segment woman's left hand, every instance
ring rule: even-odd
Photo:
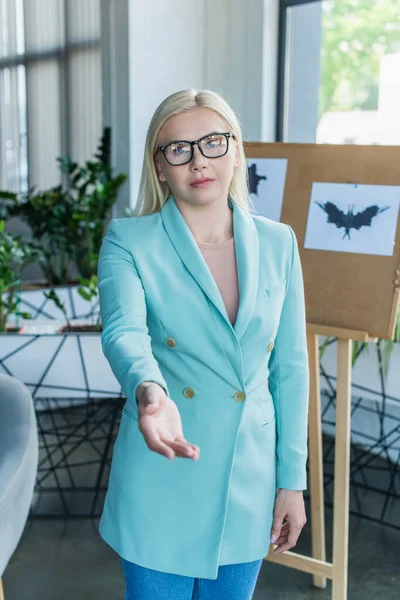
[[[281,488],[278,492],[275,499],[274,514],[274,519],[271,534],[271,543],[278,545],[273,551],[273,554],[279,554],[295,546],[302,529],[307,522],[305,512],[303,493],[301,490],[289,490]]]

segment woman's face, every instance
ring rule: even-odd
[[[226,203],[229,188],[235,168],[239,165],[239,157],[237,149],[237,143],[233,138],[229,138],[229,150],[224,156],[216,158],[207,158],[202,155],[197,145],[194,146],[194,153],[191,162],[182,165],[174,166],[170,165],[161,151],[156,153],[156,167],[160,181],[167,182],[175,200],[189,203],[193,205],[202,204],[209,204],[222,201]],[[189,111],[175,116],[169,119],[160,130],[157,142],[157,147],[177,140],[195,141],[211,133],[224,133],[229,132],[230,128],[225,120],[212,110],[205,108],[194,108]],[[211,179],[212,181],[202,186],[193,186],[193,183],[201,179]]]

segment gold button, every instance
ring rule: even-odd
[[[235,392],[234,396],[233,396],[235,401],[237,402],[241,402],[245,399],[245,395],[244,392],[240,391],[236,391],[238,392]]]
[[[184,396],[187,398],[193,398],[195,394],[194,390],[191,388],[185,388],[183,392]]]
[[[270,353],[273,349],[274,347],[274,343],[272,340],[268,345],[268,350]]]
[[[176,342],[173,338],[169,337],[166,340],[166,344],[170,347],[174,347],[176,346]]]

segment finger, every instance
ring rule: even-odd
[[[289,524],[290,523],[286,522],[282,525],[280,534],[277,539],[272,543],[275,545],[280,545],[288,541],[289,531]]]
[[[182,450],[183,453],[182,456],[188,457],[192,459],[197,460],[199,456],[199,451],[195,449],[192,448],[191,445],[186,445]],[[177,446],[173,446],[174,450],[177,450],[176,447]]]
[[[172,447],[176,447],[177,449],[184,450],[189,448],[189,445],[185,442],[181,440],[173,439],[172,438],[169,434],[165,433],[160,433],[160,439],[164,442]]]
[[[283,523],[284,515],[282,515],[275,513],[274,518],[273,525],[271,531],[271,543],[275,543],[276,539],[277,540],[281,533],[281,529],[283,525]]]
[[[283,525],[280,532],[279,537],[284,536],[288,537],[289,533],[289,528],[287,526]],[[278,543],[277,539],[274,543]]]
[[[283,545],[283,544],[288,542],[288,536],[286,535],[281,535],[276,541],[274,544],[275,546],[275,544],[279,546]]]
[[[172,460],[175,458],[176,454],[174,450],[172,449],[166,444],[161,441],[151,444],[153,445],[148,447],[153,451],[160,454],[165,456],[169,459]]]
[[[160,435],[160,439],[173,449],[178,456],[184,457],[188,456],[192,457],[196,454],[195,450],[191,448],[191,446],[186,443],[181,441],[169,440],[161,436]]]
[[[273,550],[273,554],[276,554],[281,553],[292,548],[296,545],[298,537],[298,533],[295,531],[291,530],[288,536],[288,540]]]
[[[151,430],[151,428],[145,428],[142,431],[146,442],[150,450],[157,452],[163,455],[172,460],[175,456],[175,452],[173,448],[172,448],[162,440],[160,438],[157,433]]]
[[[177,436],[174,441],[181,441],[191,445],[192,446],[197,448],[197,446],[193,444],[192,444],[185,438],[183,434],[178,436]]]
[[[200,452],[200,448],[196,445],[189,442],[185,439],[183,435],[178,437],[174,439],[177,441],[181,441],[185,442],[188,446],[198,453]]]
[[[273,550],[273,554],[278,554],[290,549],[290,548],[294,547],[290,545],[289,542],[287,542],[283,544],[279,546],[278,546]]]
[[[172,440],[174,442],[179,443],[179,442],[183,444],[188,448],[190,448],[194,450],[199,451],[199,447],[197,445],[193,444],[190,443],[183,435],[179,435]],[[165,438],[166,442],[168,438]]]

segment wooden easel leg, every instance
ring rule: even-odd
[[[0,600],[4,600],[4,594],[2,580],[0,577]]]
[[[310,374],[309,418],[308,422],[309,432],[309,472],[310,496],[312,547],[312,557],[326,561],[325,525],[324,510],[323,454],[322,442],[320,387],[319,339],[317,334],[307,333]],[[313,585],[320,588],[326,588],[326,578],[320,575],[313,575]]]
[[[332,600],[347,600],[348,544],[349,513],[350,441],[351,405],[351,368],[352,340],[338,339],[337,358],[337,387],[336,410],[335,455],[334,480],[334,504],[333,527],[333,545]]]

